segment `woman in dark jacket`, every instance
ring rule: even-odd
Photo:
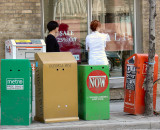
[[[49,32],[49,33],[46,39],[46,52],[60,52],[59,45],[56,39],[56,33],[58,33],[58,30],[59,26],[57,22],[55,21],[51,21],[47,24],[47,28]]]

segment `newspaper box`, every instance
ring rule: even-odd
[[[78,98],[79,102],[79,117],[80,119],[89,120],[98,120],[109,119],[110,115],[109,113],[110,111],[109,102],[110,98],[109,91],[109,66],[105,65],[94,66],[84,65],[79,65],[78,68],[78,89],[79,94]]]
[[[32,119],[32,97],[31,99],[32,91],[32,85],[31,81],[32,71],[30,63],[31,62],[27,59],[2,59],[1,62],[1,125],[28,125],[31,123]]]
[[[124,112],[137,115],[139,114],[143,114],[145,110],[145,97],[144,82],[146,75],[148,60],[148,55],[146,54],[135,54],[125,60],[125,68],[124,87]],[[158,55],[155,55],[154,74],[153,81],[156,81],[158,77]],[[157,85],[156,83],[153,87],[153,108],[155,111],[156,107],[156,97]]]
[[[36,59],[36,73],[35,77],[36,89],[36,113],[35,120],[46,123],[55,122],[71,121],[75,121],[79,120],[78,115],[78,96],[77,69],[77,62],[71,52],[50,52],[52,53],[47,52],[49,53],[36,53],[35,57]]]
[[[33,103],[33,108],[34,108],[35,104],[35,56],[34,58],[35,53],[40,52],[46,52],[46,45],[43,39],[26,39],[28,40],[24,39],[22,40],[14,39],[10,39],[5,42],[5,59],[29,59],[31,63],[32,69],[32,91],[33,99],[32,97]],[[35,113],[34,109],[33,110],[33,114]]]

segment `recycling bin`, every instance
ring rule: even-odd
[[[148,54],[135,54],[125,60],[125,66],[124,85],[124,112],[137,115],[139,114],[143,114],[145,110],[145,97],[144,82],[146,79],[147,72],[148,58]],[[155,58],[153,82],[157,80],[158,76],[158,55],[155,55]],[[153,87],[153,108],[155,111],[156,107],[156,99],[157,85],[156,83]]]
[[[79,118],[85,120],[100,120],[109,119],[110,117],[110,111],[109,102],[110,98],[109,89],[109,66],[105,65],[94,66],[86,65],[79,65],[78,68],[78,94],[79,114]]]
[[[1,62],[1,125],[30,125],[30,124],[32,120],[32,97],[32,70],[30,62],[28,59],[2,59]]]

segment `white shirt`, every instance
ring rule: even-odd
[[[108,34],[104,34],[97,32],[99,31],[94,31],[96,32],[93,32],[86,37],[86,50],[90,49],[89,50],[89,65],[108,65],[108,62],[107,57],[105,52],[106,42],[106,41],[110,41],[110,38]]]

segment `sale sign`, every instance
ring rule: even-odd
[[[75,20],[73,19],[69,20],[70,19],[66,20],[62,20],[61,23],[59,21],[59,34],[56,38],[60,48],[61,53],[62,52],[71,52],[77,61],[80,62],[81,60],[81,54],[80,37],[80,21],[76,19]]]

